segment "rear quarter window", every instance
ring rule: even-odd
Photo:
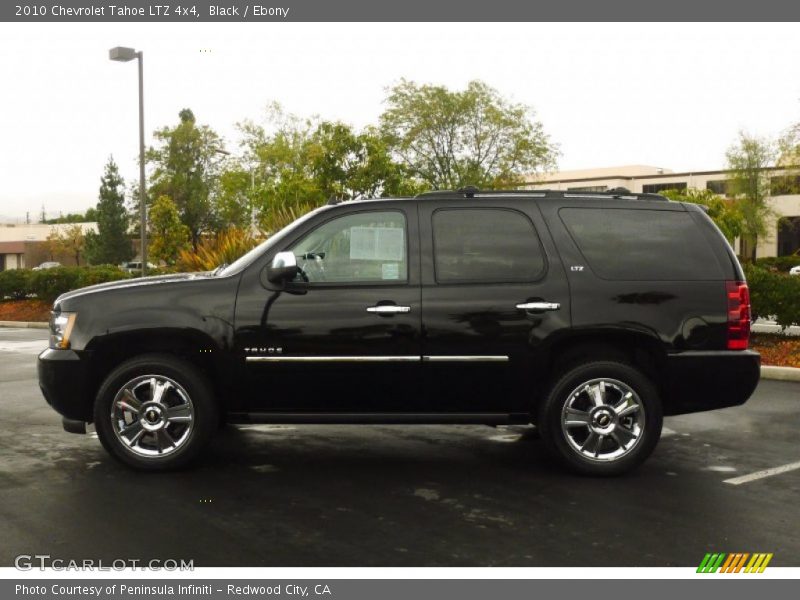
[[[723,271],[709,243],[689,213],[680,211],[602,208],[562,208],[558,214],[592,271],[601,278],[613,280],[643,280],[647,281],[670,280],[713,280],[724,279]]]

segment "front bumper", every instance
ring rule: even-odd
[[[88,384],[89,376],[86,357],[72,350],[47,349],[38,356],[38,371],[39,385],[47,403],[51,406],[67,420],[88,422],[92,420],[92,400]]]
[[[760,378],[760,356],[756,351],[692,351],[673,354],[668,356],[666,378],[664,386],[664,415],[672,415],[690,413],[740,405],[746,402],[755,390]]]

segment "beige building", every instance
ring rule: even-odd
[[[727,173],[723,170],[687,172],[674,172],[669,169],[644,165],[631,165],[618,167],[565,171],[545,175],[527,185],[527,189],[549,189],[566,191],[601,192],[621,187],[636,193],[658,193],[667,189],[709,189],[720,195],[725,195],[728,189]],[[757,241],[756,257],[784,256],[800,250],[800,194],[786,192],[785,187],[785,170],[780,168],[768,169],[773,188],[768,202],[774,213],[774,217],[768,225],[768,235]],[[741,249],[737,239],[736,249]]]
[[[0,224],[0,270],[23,268],[32,268],[46,261],[57,261],[64,265],[75,265],[75,257],[61,254],[53,255],[48,248],[47,239],[52,233],[56,233],[74,225],[80,225],[84,235],[89,231],[97,232],[97,224],[93,223],[63,224],[52,225],[46,224]]]

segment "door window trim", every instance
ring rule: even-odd
[[[431,262],[434,282],[437,286],[494,285],[515,285],[541,282],[546,276],[549,270],[549,261],[539,232],[530,216],[521,210],[504,206],[445,206],[435,208],[430,215],[431,247],[432,251]],[[436,238],[434,220],[436,214],[442,211],[466,211],[469,210],[484,210],[503,211],[520,214],[529,223],[534,234],[542,257],[542,268],[537,277],[532,279],[502,280],[491,281],[475,279],[471,280],[455,280],[443,282],[439,280],[437,271]]]
[[[302,233],[287,243],[281,251],[293,251],[292,247],[321,227],[335,220],[355,215],[370,213],[397,213],[402,217],[404,224],[404,231],[406,274],[405,280],[382,280],[335,282],[292,282],[307,288],[322,289],[362,288],[377,287],[381,288],[394,287],[411,287],[411,271],[412,267],[409,228],[409,219],[405,210],[396,207],[386,208],[371,208],[351,211],[341,214],[335,214]]]

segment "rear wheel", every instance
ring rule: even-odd
[[[103,445],[115,458],[132,467],[144,470],[164,470],[182,467],[195,458],[207,444],[218,425],[218,413],[208,380],[189,362],[168,355],[144,355],[127,361],[114,370],[106,379],[98,392],[94,409],[95,428]]]
[[[630,365],[614,361],[599,361],[580,364],[566,371],[549,390],[540,407],[539,414],[539,425],[542,437],[548,449],[570,468],[581,473],[592,475],[618,475],[637,467],[651,454],[660,437],[662,425],[662,408],[656,387],[645,375]]]

